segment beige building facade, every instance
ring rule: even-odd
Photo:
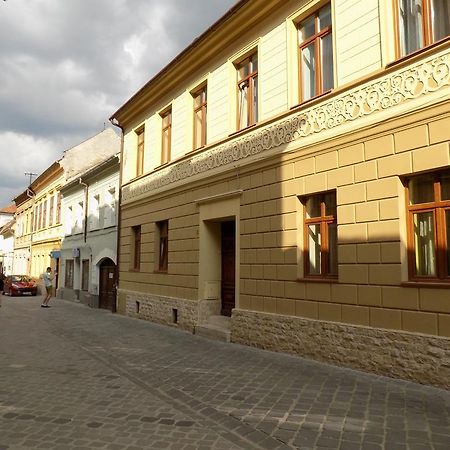
[[[281,351],[386,375],[449,387],[450,327],[450,39],[449,12],[445,1],[429,0],[416,2],[365,0],[306,1],[242,0],[147,84],[111,117],[124,131],[121,193],[118,309],[123,313],[194,332],[214,316],[230,317],[231,341]]]
[[[61,214],[61,196],[59,192],[64,172],[59,162],[55,162],[36,178],[28,188],[14,199],[17,206],[15,234],[14,257],[14,274],[26,274],[38,279],[45,271],[47,267],[51,267],[54,271],[58,271],[62,235]]]

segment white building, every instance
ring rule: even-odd
[[[10,275],[13,273],[14,253],[14,227],[15,223],[14,218],[1,227],[0,228],[0,272],[2,272],[6,275]]]
[[[0,273],[4,272],[7,276],[12,273],[13,263],[14,241],[14,215],[16,208],[14,204],[13,204],[1,209],[0,210]]]
[[[78,301],[93,307],[99,307],[115,311],[116,301],[117,229],[117,220],[119,185],[119,165],[120,139],[112,129],[107,129],[93,138],[66,152],[61,162],[65,172],[66,180],[61,189],[62,199],[62,219],[64,235],[61,248],[60,285],[57,296],[61,298]]]

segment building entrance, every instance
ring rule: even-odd
[[[222,315],[231,317],[232,310],[235,306],[235,283],[236,261],[235,246],[236,248],[236,232],[235,221],[221,222],[221,313]]]
[[[108,258],[101,263],[100,268],[99,302],[99,308],[103,309],[107,309],[113,312],[117,312],[116,311],[116,266],[113,261]]]

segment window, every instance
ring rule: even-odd
[[[331,5],[327,4],[314,14],[298,24],[299,53],[300,93],[301,101],[305,101],[332,89],[334,85],[333,68],[332,20],[331,15]]]
[[[75,260],[71,259],[70,260],[66,260],[65,269],[65,287],[68,288],[73,288],[74,268],[74,261]]]
[[[132,270],[139,271],[141,262],[141,226],[133,226],[132,229]]]
[[[238,131],[254,124],[258,121],[258,60],[257,53],[253,54],[236,65],[237,73],[238,103]]]
[[[168,272],[168,220],[164,220],[156,223],[158,235],[159,235],[158,244],[158,252],[159,250],[158,259],[158,271],[164,272]]]
[[[172,116],[172,112],[171,108],[161,114],[162,122],[162,145],[161,164],[165,164],[169,162],[171,158],[171,138]]]
[[[71,206],[67,208],[66,212],[65,229],[65,233],[66,235],[70,235],[72,232],[73,222],[72,224],[73,218],[73,207]]]
[[[39,212],[38,213],[38,229],[39,231],[42,227],[42,203],[40,203],[38,209]]]
[[[76,212],[75,233],[79,233],[83,231],[84,217],[84,205],[82,201],[81,201],[77,203],[76,208]]]
[[[450,253],[448,243],[450,239],[450,171],[446,171],[416,176],[411,178],[406,181],[408,217],[408,251],[409,273],[410,279],[417,281],[423,280],[438,281],[450,281]]]
[[[395,6],[395,13],[397,21],[398,38],[397,43],[398,46],[397,51],[399,57],[403,57],[450,35],[450,9],[448,4],[448,0],[394,0]]]
[[[44,200],[43,205],[43,211],[42,224],[42,228],[46,228],[47,210],[47,200]]]
[[[53,225],[54,207],[54,201],[55,199],[53,195],[49,200],[50,205],[49,206],[49,226],[51,226]]]
[[[36,206],[34,207],[33,220],[33,231],[37,231],[38,225],[38,206]]]
[[[88,291],[89,283],[89,260],[83,260],[82,263],[82,290],[84,291]]]
[[[303,198],[304,212],[304,268],[305,276],[316,277],[324,277],[328,278],[337,277],[337,232],[336,209],[336,192],[328,192]]]
[[[136,175],[137,177],[143,174],[144,166],[144,131],[145,131],[144,127],[141,127],[137,132],[136,130],[137,138],[137,154]]]
[[[193,93],[194,105],[194,150],[202,147],[206,145],[207,107],[207,86],[205,85]]]
[[[61,194],[62,193],[58,192],[57,197],[56,215],[56,222],[57,224],[61,223]]]
[[[107,190],[105,197],[104,214],[104,227],[107,227],[115,225],[116,219],[116,207],[115,188],[111,188]]]
[[[97,194],[92,196],[91,203],[90,224],[90,229],[96,229],[99,227],[100,209],[100,196],[101,195]]]

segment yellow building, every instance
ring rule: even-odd
[[[58,270],[62,234],[61,215],[61,197],[59,190],[63,180],[63,170],[59,162],[55,162],[34,180],[28,189],[14,199],[17,206],[16,219],[16,235],[14,253],[14,273],[27,274],[38,279],[44,273],[47,267],[51,267],[54,271]]]
[[[449,387],[450,327],[450,62],[450,11],[445,0],[390,1],[374,0],[288,0],[241,0],[119,109],[110,119],[123,128],[122,186],[120,252],[119,310],[130,315],[196,332],[228,325],[234,342],[287,352],[358,369]]]

